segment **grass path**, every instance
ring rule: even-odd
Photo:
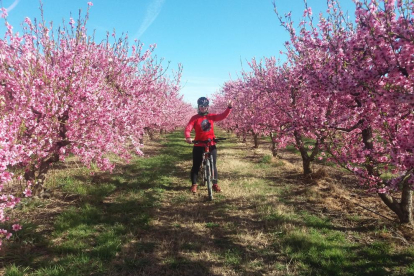
[[[147,144],[145,158],[138,158],[129,164],[121,164],[113,174],[97,173],[90,177],[92,170],[68,164],[69,168],[59,170],[49,181],[50,185],[60,187],[49,200],[26,200],[17,211],[25,223],[25,228],[0,254],[3,275],[414,275],[414,249],[406,235],[398,239],[398,226],[351,208],[344,210],[346,196],[326,179],[310,183],[301,177],[301,169],[294,154],[285,153],[282,159],[272,158],[266,148],[252,149],[226,133],[219,134],[230,138],[218,146],[218,158],[219,184],[223,190],[212,202],[207,200],[207,190],[202,187],[197,195],[190,194],[189,171],[191,167],[191,146],[184,143],[181,132],[177,132]]]

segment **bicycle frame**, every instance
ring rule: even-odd
[[[200,141],[193,141],[194,144],[202,143],[204,144],[204,148],[203,157],[200,169],[202,181],[202,186],[207,186],[209,200],[213,200],[213,197],[212,180],[215,179],[214,170],[214,161],[212,156],[210,153],[210,149],[211,143],[212,141],[217,142],[221,140],[225,140],[225,138],[221,138],[217,139],[215,137],[213,140],[209,139],[210,140]]]
[[[211,141],[207,140],[208,141],[203,141],[204,147],[204,151],[202,157],[202,162],[200,167],[201,177],[201,185],[203,186],[207,186],[208,194],[208,198],[209,200],[213,200],[212,184],[212,179],[214,174],[213,161],[210,152]],[[201,143],[201,141],[197,142],[195,143]]]

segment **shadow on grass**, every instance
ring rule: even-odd
[[[414,254],[393,254],[386,244],[378,243],[369,245],[347,244],[342,230],[331,226],[328,221],[305,214],[290,217],[273,214],[264,217],[252,211],[261,203],[257,200],[248,202],[243,197],[230,199],[222,196],[213,202],[193,199],[185,186],[180,184],[190,173],[177,167],[177,162],[191,159],[191,147],[184,147],[180,132],[168,136],[168,143],[163,144],[159,154],[148,158],[141,158],[121,168],[113,175],[102,174],[88,185],[109,183],[105,189],[80,197],[76,205],[67,208],[54,219],[53,229],[46,231],[39,225],[34,225],[20,236],[8,253],[2,256],[1,265],[8,268],[5,275],[221,275],[225,274],[242,275],[262,275],[266,274],[285,275],[386,275],[410,275],[405,271],[395,271],[413,261]],[[167,191],[178,191],[183,197],[161,204]],[[270,243],[261,243],[253,238],[262,235],[270,236]],[[241,243],[239,238],[242,234],[252,236],[251,242]],[[286,271],[292,260],[297,264],[296,271]],[[236,176],[232,175],[235,180],[244,177],[242,171]],[[32,242],[25,246],[31,234]],[[306,236],[300,229],[307,228]],[[275,201],[265,204],[279,204]]]
[[[199,275],[199,271],[192,270],[194,264],[200,265],[200,260],[190,260],[188,256],[208,254],[202,268],[209,269],[210,265],[230,269],[239,275],[262,275],[278,269],[281,275],[284,269],[278,268],[276,264],[286,265],[290,260],[294,259],[296,263],[300,262],[302,268],[297,270],[295,274],[318,275],[410,275],[399,270],[413,261],[413,254],[404,253],[396,254],[384,243],[378,243],[370,245],[353,244],[347,243],[343,232],[331,228],[328,222],[318,221],[314,218],[304,217],[302,225],[295,220],[283,219],[273,221],[273,225],[265,221],[273,218],[262,219],[257,216],[240,217],[225,211],[228,206],[239,206],[243,199],[232,200],[224,200],[190,209],[186,206],[175,206],[173,211],[169,208],[161,208],[157,214],[158,219],[165,222],[170,221],[165,225],[159,225],[151,228],[151,233],[147,233],[140,237],[150,242],[150,248],[145,247],[145,243],[138,243],[135,248],[144,248],[141,253],[134,255],[129,251],[124,252],[125,256],[122,260],[132,263],[138,262],[142,271],[148,274],[154,269],[153,264],[165,263],[169,269],[183,271],[184,275]],[[242,244],[237,240],[237,235],[260,233],[275,235],[273,243],[265,246],[259,243]],[[201,224],[207,224],[207,232],[198,232],[197,227],[191,228],[174,225],[174,221],[191,221],[194,225]],[[282,232],[283,225],[296,223],[300,226],[306,226],[309,232],[305,234],[300,230],[289,232]],[[250,206],[237,209],[242,213],[249,212]],[[142,258],[154,261],[141,264]],[[261,261],[255,264],[255,260]]]

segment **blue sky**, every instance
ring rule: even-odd
[[[100,41],[108,31],[116,30],[117,34],[128,33],[131,40],[138,39],[146,46],[157,44],[155,54],[160,58],[164,58],[164,65],[170,62],[169,68],[176,70],[180,62],[183,66],[182,91],[185,100],[193,105],[200,96],[209,96],[221,88],[224,82],[237,78],[242,68],[248,69],[247,62],[254,57],[259,58],[274,56],[279,57],[279,51],[284,49],[284,42],[289,39],[287,32],[281,27],[273,9],[273,0],[125,0],[121,1],[109,0],[90,0],[93,4],[90,11],[90,20],[87,26],[89,31],[96,30],[96,42]],[[53,21],[55,26],[61,24],[63,18],[67,23],[72,15],[76,19],[80,10],[86,11],[88,0],[43,0],[44,17],[47,22]],[[3,7],[8,8],[8,20],[17,32],[25,17],[40,19],[39,0],[2,0]],[[299,22],[304,10],[303,0],[275,0],[279,11],[283,14],[291,11],[295,22]],[[307,0],[315,15],[326,10],[326,0]],[[349,10],[353,15],[355,4],[350,0],[339,0],[344,11]],[[0,24],[0,35],[2,38],[5,30],[4,24]]]

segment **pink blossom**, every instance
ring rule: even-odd
[[[381,194],[387,193],[388,192],[386,188],[380,188],[382,189],[378,189],[377,192]]]
[[[14,231],[18,231],[22,229],[22,228],[20,224],[14,224],[13,223],[12,228]]]
[[[25,18],[24,35],[12,34],[13,27],[6,21],[6,37],[0,45],[0,59],[3,66],[0,71],[4,89],[0,89],[0,105],[1,109],[0,128],[0,185],[14,178],[27,181],[27,186],[23,193],[27,198],[32,195],[31,187],[35,182],[34,176],[43,177],[41,170],[50,165],[49,160],[63,161],[68,155],[76,155],[86,166],[97,165],[98,169],[112,171],[116,165],[104,157],[113,154],[126,161],[132,158],[135,148],[140,155],[142,146],[140,142],[147,131],[171,131],[186,124],[190,113],[195,112],[190,104],[185,103],[180,95],[181,67],[169,76],[154,55],[155,44],[144,50],[143,44],[135,43],[133,52],[121,42],[110,45],[83,38],[88,37],[86,26],[75,29],[76,21],[70,17],[69,24],[74,31],[63,33],[59,36],[52,36],[52,27],[40,21],[32,28],[30,18]],[[14,208],[20,199],[10,195],[1,195],[0,221],[6,222],[5,209]],[[10,171],[17,165],[25,170],[16,178]],[[7,16],[6,10],[2,8],[2,15]],[[0,245],[7,232],[0,239]],[[88,2],[88,6],[92,6],[92,2]]]
[[[31,197],[32,196],[32,192],[31,189],[28,188],[27,187],[23,193],[25,196],[26,197]]]
[[[33,24],[32,23],[30,18],[28,17],[26,17],[24,21],[26,23],[29,25]]]
[[[7,9],[3,8],[0,9],[1,11],[1,16],[2,18],[6,18],[8,16]]]
[[[76,23],[74,19],[71,17],[69,21],[69,25],[70,24],[73,29],[75,24]]]
[[[265,58],[260,62],[255,59],[248,63],[249,71],[241,71],[239,79],[226,82],[220,92],[216,95],[219,104],[224,104],[224,99],[234,99],[238,104],[229,119],[220,124],[244,138],[247,133],[267,135],[271,132],[277,133],[277,140],[284,146],[291,144],[298,149],[304,149],[303,137],[314,139],[322,138],[323,143],[319,144],[321,150],[329,149],[334,161],[353,172],[360,180],[360,184],[365,186],[370,192],[386,192],[399,189],[408,182],[402,183],[401,174],[413,181],[414,158],[412,151],[414,147],[414,116],[412,112],[414,62],[412,36],[413,31],[412,20],[409,15],[414,13],[414,5],[403,5],[403,1],[380,1],[368,1],[356,10],[356,27],[350,30],[336,1],[329,1],[328,13],[331,15],[325,19],[321,18],[317,28],[307,29],[311,22],[312,9],[308,8],[304,11],[304,17],[297,33],[292,26],[290,17],[287,22],[281,22],[290,34],[290,41],[285,42],[287,63],[281,64],[275,63],[273,58]],[[379,176],[390,168],[394,168],[392,173],[399,176],[386,183]],[[320,157],[325,156],[323,151]]]

